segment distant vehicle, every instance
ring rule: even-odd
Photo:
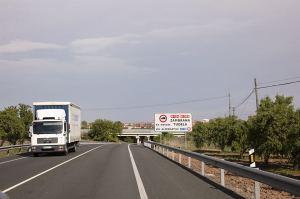
[[[33,123],[30,129],[31,145],[31,149],[33,156],[37,156],[41,153],[45,153],[60,152],[66,155],[70,152],[75,152],[81,138],[81,112],[80,107],[70,102],[33,102]]]

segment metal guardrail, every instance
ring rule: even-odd
[[[19,148],[21,149],[27,147],[29,148],[31,145],[29,144],[24,144],[22,145],[12,145],[8,146],[0,147],[0,151],[7,151],[8,154],[9,152],[9,150]]]
[[[145,146],[150,148],[156,151],[160,151],[162,147],[164,155],[164,149],[167,149],[167,155],[169,150],[189,157],[189,167],[190,169],[191,162],[190,157],[202,161],[202,170],[201,174],[204,175],[204,163],[223,169],[223,173],[221,170],[221,185],[225,187],[224,180],[224,170],[229,171],[237,175],[244,177],[263,183],[280,190],[283,190],[298,196],[300,195],[300,180],[298,180],[283,176],[268,172],[245,166],[235,163],[213,157],[181,149],[165,145],[158,143],[149,141],[144,143]],[[179,159],[179,163],[181,163],[181,159]],[[223,174],[223,181],[222,178],[222,172]],[[174,161],[174,155],[173,158]]]

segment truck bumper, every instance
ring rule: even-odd
[[[31,146],[31,151],[34,153],[39,153],[43,152],[44,154],[44,152],[48,153],[55,152],[64,152],[65,150],[65,145],[43,145],[41,146]]]

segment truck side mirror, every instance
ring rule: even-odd
[[[28,136],[31,137],[32,137],[33,130],[33,126],[31,126],[30,125],[29,130]]]

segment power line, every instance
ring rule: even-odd
[[[246,98],[240,103],[236,106],[234,107],[237,108],[244,104],[251,96],[254,92],[254,89],[252,89],[252,90]]]
[[[267,86],[259,87],[256,89],[262,89],[267,88],[280,86],[292,84],[296,83],[300,83],[300,80],[296,81],[288,82],[285,83],[275,84]]]
[[[133,106],[129,106],[111,107],[95,108],[91,108],[83,109],[87,111],[100,110],[123,110],[138,109],[149,108],[165,106],[170,106],[175,105],[186,104],[202,102],[216,100],[221,99],[228,98],[227,94],[226,96],[213,97],[200,99],[196,99],[185,101],[176,102],[170,103],[152,104],[146,105]]]
[[[260,85],[263,85],[273,83],[280,82],[284,81],[289,80],[299,79],[300,77],[300,76],[294,76],[296,77],[284,78],[286,79],[275,80],[273,81],[260,83]]]
[[[257,87],[257,89],[262,89],[267,88],[280,86],[292,84],[296,83],[300,83],[300,80],[296,81],[288,82],[285,83],[275,84],[267,86]],[[244,104],[251,96],[254,92],[255,90],[254,88],[250,93],[242,102],[238,104],[235,108],[237,108]],[[276,82],[277,82],[277,81],[273,81]],[[290,77],[289,79],[291,79]],[[279,81],[281,80],[277,80]],[[265,82],[264,84],[266,84]]]

